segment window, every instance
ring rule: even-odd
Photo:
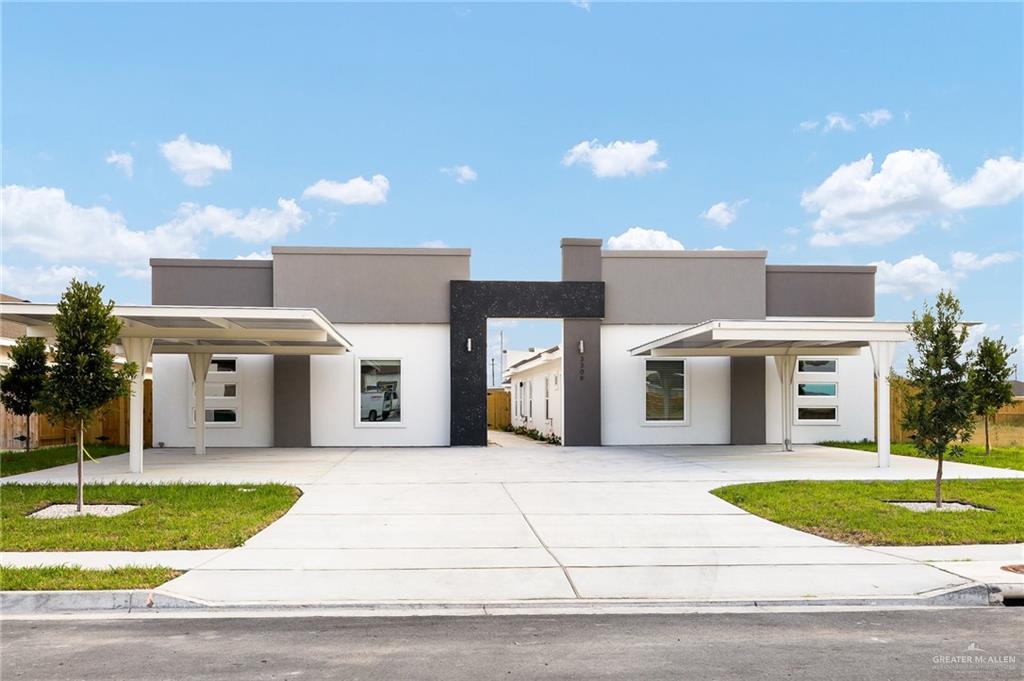
[[[237,383],[210,383],[208,380],[204,386],[204,393],[207,398],[237,397]]]
[[[401,360],[360,360],[359,384],[360,398],[359,422],[366,423],[374,422],[391,423],[401,423]]]
[[[797,371],[801,373],[836,373],[837,360],[833,359],[799,359],[798,364]]]
[[[209,369],[209,373],[235,373],[237,360],[236,358],[225,358],[213,357]]]
[[[205,409],[206,423],[237,423],[237,410],[230,408],[221,408],[217,409]]]
[[[685,394],[686,385],[685,374],[685,360],[645,360],[646,385],[645,406],[645,419],[649,422],[684,422],[686,413]]]
[[[807,397],[837,397],[837,383],[798,383],[798,396]]]
[[[204,384],[205,422],[207,426],[224,427],[239,427],[241,416],[241,391],[236,357],[212,357],[206,380]],[[189,373],[189,427],[195,427],[196,409],[194,393],[194,384],[190,370],[186,369]]]
[[[797,417],[799,421],[837,421],[837,407],[831,406],[829,407],[798,407],[798,412]]]
[[[545,375],[544,380],[544,390],[545,412],[545,419],[550,421],[550,383],[549,385],[550,377]]]

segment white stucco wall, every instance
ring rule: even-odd
[[[562,414],[562,395],[561,358],[524,371],[513,372],[511,376],[512,388],[512,425],[530,427],[544,434],[556,434],[560,439],[564,437]],[[532,417],[528,414],[519,414],[517,399],[520,390],[529,391],[531,383],[533,392],[533,404]],[[544,386],[546,376],[550,387],[548,418],[545,418]],[[524,407],[528,412],[528,400],[524,400]]]
[[[727,444],[730,440],[730,363],[728,358],[708,357],[687,359],[688,390],[687,397],[688,425],[649,424],[645,422],[645,358],[629,356],[629,349],[679,330],[681,325],[604,325],[601,330],[601,382],[602,442],[607,445],[678,444]]]
[[[873,364],[869,349],[864,348],[858,356],[843,356],[837,358],[837,374],[794,374],[794,392],[801,379],[808,381],[837,382],[838,423],[809,424],[793,422],[793,443],[811,443],[829,440],[857,440],[874,438],[874,387]],[[780,383],[774,361],[770,357],[766,364],[766,441],[778,444],[781,440]],[[832,404],[824,400],[818,401],[795,397],[795,405]]]
[[[353,351],[339,356],[313,356],[310,363],[311,441],[312,446],[447,446],[450,440],[450,422],[449,326],[445,324],[340,324],[336,327],[353,345]],[[401,359],[401,423],[360,423],[357,396],[359,359],[361,359]]]
[[[267,447],[273,445],[273,358],[269,356],[237,356],[237,379],[241,412],[239,425],[206,425],[206,443],[208,447]],[[193,447],[195,440],[194,429],[190,422],[191,374],[186,355],[158,355],[153,356],[153,442],[155,447],[162,441],[167,447]],[[214,401],[208,398],[206,408],[215,408]]]

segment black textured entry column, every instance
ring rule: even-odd
[[[604,316],[604,281],[531,282],[525,281],[452,281],[450,293],[450,402],[451,410],[450,445],[455,446],[466,445],[485,446],[487,442],[486,403],[486,324],[488,318],[536,318],[599,319]],[[565,373],[567,379],[571,369],[567,366]]]

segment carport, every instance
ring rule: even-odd
[[[342,354],[352,346],[316,308],[115,305],[111,313],[122,322],[119,343],[127,360],[141,367],[131,386],[129,440],[129,468],[132,473],[143,473],[143,373],[153,354],[187,354],[194,381],[195,417],[195,454],[205,454],[205,383],[212,356],[217,354],[305,355]],[[57,304],[3,303],[0,307],[0,317],[27,325],[27,335],[54,339],[52,319],[57,312]]]
[[[890,464],[889,375],[897,343],[909,340],[906,322],[892,322],[822,320],[712,320],[686,328],[632,349],[632,356],[671,357],[720,356],[770,356],[774,358],[780,381],[782,443],[784,451],[792,451],[792,428],[794,420],[794,373],[798,357],[858,355],[864,347],[870,347],[876,381],[878,466],[885,468]]]

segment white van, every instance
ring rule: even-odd
[[[371,421],[389,420],[390,416],[399,414],[399,402],[397,392],[389,390],[384,391],[369,391],[361,393],[361,408],[360,415],[361,421]]]

